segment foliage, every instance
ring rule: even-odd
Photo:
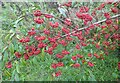
[[[2,20],[2,28],[0,28],[1,37],[0,44],[0,50],[1,54],[0,61],[0,69],[2,72],[2,80],[20,81],[20,80],[24,81],[28,80],[29,81],[35,80],[40,81],[84,81],[95,81],[118,80],[119,76],[119,66],[118,64],[120,56],[118,56],[119,50],[118,46],[119,36],[118,32],[119,30],[118,26],[120,22],[117,18],[120,15],[114,12],[111,12],[110,8],[115,8],[119,7],[119,2],[111,3],[102,3],[98,2],[96,3],[74,2],[63,3],[53,2],[48,2],[34,3],[36,2],[28,3],[17,3],[13,2],[11,3],[3,3],[2,7],[3,9],[2,14],[0,17]],[[88,12],[85,19],[79,14],[83,14],[82,13],[79,12],[81,7],[87,7],[82,9],[83,13],[87,13]],[[58,62],[63,62],[62,67],[55,68]],[[41,46],[41,40],[45,44],[47,44],[42,47],[38,46],[39,43]],[[59,57],[64,55],[64,58],[61,59],[57,57],[58,53]],[[112,22],[107,22],[103,19],[112,20]],[[68,51],[67,54],[64,54],[63,51],[64,50]],[[48,29],[51,33],[46,34]],[[55,43],[51,40],[56,38]],[[49,51],[50,47],[52,47],[52,51]],[[33,49],[34,53],[30,55]],[[86,10],[88,6],[89,10]],[[103,13],[107,12],[106,15]],[[74,64],[79,63],[76,65]],[[40,17],[40,19],[37,18]],[[94,26],[91,25],[94,24]],[[109,16],[110,13],[110,18]],[[50,19],[49,17],[50,14]]]

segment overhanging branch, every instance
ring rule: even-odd
[[[60,37],[61,38],[65,37],[72,34],[85,29],[89,27],[90,26],[84,26],[86,27],[81,27],[83,28],[78,29],[75,31],[73,31],[67,34]],[[102,23],[106,21],[108,19],[106,19],[93,23],[93,25]],[[116,15],[111,17],[110,19],[114,19],[115,18],[120,17],[120,14],[118,14]],[[59,38],[58,37],[58,39],[59,39]]]

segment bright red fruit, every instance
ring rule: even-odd
[[[39,10],[37,10],[33,12],[34,16],[41,16],[42,14],[43,13]]]
[[[62,73],[61,71],[57,71],[55,74],[56,77],[60,76]]]
[[[96,44],[96,48],[98,48],[99,50],[100,46],[97,42]]]
[[[91,62],[88,62],[88,64],[91,68],[92,67],[95,65]]]
[[[92,54],[90,53],[88,53],[88,57],[92,57]]]
[[[77,48],[75,49],[80,49],[80,45],[78,44],[77,43],[75,47]]]
[[[80,7],[80,11],[81,13],[85,13],[89,11],[89,8],[85,6],[81,6],[83,7]]]
[[[62,59],[64,56],[60,54],[56,54],[56,57]]]
[[[77,56],[72,56],[72,60],[75,60],[73,61],[77,60]]]
[[[36,17],[35,19],[34,17],[34,22],[38,24],[40,24],[44,23],[44,19],[43,18],[41,19],[40,17]]]
[[[29,57],[27,53],[24,54],[24,59],[27,60],[29,59]]]
[[[74,68],[79,68],[80,66],[80,64],[78,63],[76,63],[74,64],[73,65]]]
[[[106,19],[109,19],[110,18],[110,14],[108,13],[104,13],[104,17],[105,15]]]
[[[114,13],[118,13],[118,9],[115,7],[110,9],[112,10],[111,11]]]
[[[83,58],[83,55],[77,54],[75,55],[79,58]]]
[[[70,7],[72,4],[72,2],[69,2],[62,5],[65,6]]]
[[[58,22],[52,23],[53,22],[49,22],[50,26],[54,28],[58,28],[59,24]]]
[[[35,52],[34,50],[34,55],[38,55],[41,51],[40,50],[36,50]]]
[[[68,43],[64,40],[60,40],[58,41],[60,45],[61,44],[64,46],[68,45],[66,44]]]
[[[31,36],[36,34],[36,31],[32,30],[33,31],[28,31],[28,35],[30,35]]]
[[[64,66],[64,63],[62,62],[58,62],[57,65],[57,67],[60,67]]]
[[[30,42],[30,38],[28,37],[26,37],[21,39],[18,41],[22,43]]]
[[[111,23],[112,25],[112,20],[110,19],[111,20],[106,20],[106,24],[109,26]]]
[[[63,50],[62,53],[64,55],[70,54],[71,53],[66,50]]]
[[[62,29],[62,33],[63,32],[67,34],[71,31],[69,30],[71,29],[63,27]]]
[[[73,24],[72,23],[70,19],[68,18],[66,18],[64,22],[65,24],[69,26]]]
[[[44,31],[44,34],[49,35],[50,33],[50,31],[46,29],[42,30]]]
[[[14,53],[17,58],[20,58],[22,55],[18,52],[16,52]]]
[[[49,18],[53,18],[53,16],[49,14],[44,14],[45,17],[49,19]]]
[[[6,68],[12,68],[12,64],[10,60],[6,65]]]
[[[118,62],[118,70],[120,70],[120,62]]]
[[[57,64],[56,63],[52,63],[51,67],[55,69],[57,68]]]

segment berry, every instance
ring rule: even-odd
[[[12,68],[12,64],[10,60],[7,64],[6,62],[6,68]]]

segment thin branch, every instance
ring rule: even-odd
[[[75,31],[74,31],[60,37],[62,38],[72,34],[85,29],[89,27],[90,26],[86,26],[84,27],[83,27]],[[93,25],[102,23],[106,21],[108,19],[106,19],[93,23]],[[115,18],[120,17],[120,14],[116,15],[110,18],[110,19],[114,19]]]

